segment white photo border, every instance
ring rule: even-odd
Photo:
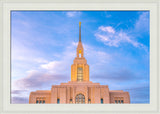
[[[146,1],[142,0],[140,1],[136,0],[134,3],[133,0],[129,2],[126,0],[112,1],[114,0],[97,0],[87,1],[83,0],[81,1],[77,0],[71,1],[73,0],[68,0],[68,2],[64,0],[22,0],[24,1],[18,0],[0,0],[0,58],[0,94],[0,109],[0,113],[6,114],[9,113],[45,113],[43,114],[50,113],[107,113],[150,113],[160,113],[160,103],[159,99],[160,91],[159,82],[160,82],[158,69],[159,71],[159,48],[158,44],[160,44],[160,40],[158,38],[159,32],[158,34],[159,27],[158,22],[160,18],[159,16],[160,8],[159,10],[160,2],[157,0],[148,0]],[[62,10],[60,11],[67,10],[95,10],[93,11],[102,10],[128,10],[146,10],[150,11],[150,104],[75,104],[39,104],[41,105],[33,104],[10,104],[10,61],[11,63],[10,56],[10,12],[13,10]]]

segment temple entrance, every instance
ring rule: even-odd
[[[80,95],[79,93],[76,97],[76,101],[75,99],[76,103],[77,104],[85,104],[85,96],[84,95],[80,93]]]

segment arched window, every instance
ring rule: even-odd
[[[81,59],[81,50],[79,50],[79,56]]]
[[[83,81],[83,68],[82,67],[78,67],[77,72],[77,81]]]
[[[84,95],[80,93],[80,95],[79,93],[76,97],[76,101],[75,99],[76,103],[77,104],[85,104],[85,96]]]

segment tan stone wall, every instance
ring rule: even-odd
[[[59,88],[59,90],[60,94],[59,92],[60,96],[60,104],[64,104],[68,102],[65,101],[67,101],[66,97],[67,99],[66,95],[67,97],[66,88],[67,87],[63,87]]]
[[[105,86],[103,85],[100,90],[101,96],[99,97],[103,98],[103,101],[105,104],[110,103],[109,90],[108,86]]]
[[[29,98],[29,103],[32,104],[32,103],[35,104],[36,102],[36,98],[44,98],[45,100],[46,105],[47,104],[51,103],[51,91],[37,91],[35,92],[31,92]]]
[[[76,71],[77,70],[76,67],[77,69],[76,64],[72,64],[71,67],[71,81],[76,81],[77,80]]]
[[[109,92],[110,96],[110,103],[115,103],[115,98],[122,98],[124,101],[124,103],[130,103],[130,97],[128,92],[118,91],[111,91]]]
[[[65,83],[61,83],[61,85],[53,85],[51,89],[51,91],[41,91],[31,92],[30,96],[29,103],[36,103],[36,98],[39,97],[45,97],[46,99],[46,103],[50,103],[57,104],[57,99],[60,99],[60,103],[63,104],[70,103],[70,99],[72,99],[72,103],[75,103],[75,99],[76,95],[80,94],[80,93],[84,95],[85,97],[85,101],[86,105],[88,103],[88,99],[90,99],[92,104],[100,104],[101,102],[101,98],[103,99],[103,103],[105,104],[110,103],[115,103],[115,98],[123,98],[125,104],[126,103],[130,103],[130,97],[128,92],[118,91],[109,91],[109,89],[107,85],[101,85],[98,83],[93,83],[89,81],[90,82],[76,82],[70,81],[72,82]]]
[[[98,87],[94,87],[95,90],[93,91],[96,92],[92,95],[96,98],[93,99],[95,100],[94,103],[99,104],[100,102],[101,97],[100,96],[101,94],[100,89],[102,88]],[[91,98],[91,100],[92,100],[92,99]]]
[[[106,103],[104,104],[109,103],[110,103],[109,96],[109,91],[108,86],[105,86],[101,85],[99,86],[95,86],[90,88],[89,91],[89,99],[91,96],[91,103],[96,104],[100,104],[101,102],[101,97],[103,99],[103,103]]]
[[[57,98],[59,98],[58,93],[58,89],[59,88],[52,86],[51,93],[51,103],[55,103],[53,104],[57,103]]]
[[[103,98],[104,103],[108,103],[110,102],[109,97],[109,91],[108,86],[99,85],[99,83],[94,83],[88,82],[90,83],[80,82],[70,82],[68,83],[62,83],[61,85],[53,86],[52,87],[51,96],[54,98],[51,98],[51,103],[57,103],[57,99],[59,98],[60,99],[60,103],[70,103],[70,99],[72,99],[72,103],[75,103],[75,99],[76,95],[80,94],[80,93],[84,95],[85,97],[85,101],[86,105],[88,103],[88,99],[92,100],[91,101],[91,103],[96,104],[94,103],[99,104],[100,102],[101,104],[100,99]]]
[[[82,58],[78,58],[76,57],[73,62],[73,64],[87,64],[87,60],[83,57]]]
[[[89,81],[89,66],[90,65],[86,64],[84,66],[84,81]]]
[[[57,103],[57,99],[60,99],[60,103],[62,104],[67,103],[67,98],[66,100],[67,96],[66,98],[67,94],[67,88],[64,86],[52,86],[51,93],[51,103]]]

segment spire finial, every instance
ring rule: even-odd
[[[79,22],[79,42],[81,42],[81,22]]]
[[[81,26],[81,22],[79,22],[79,26]]]

